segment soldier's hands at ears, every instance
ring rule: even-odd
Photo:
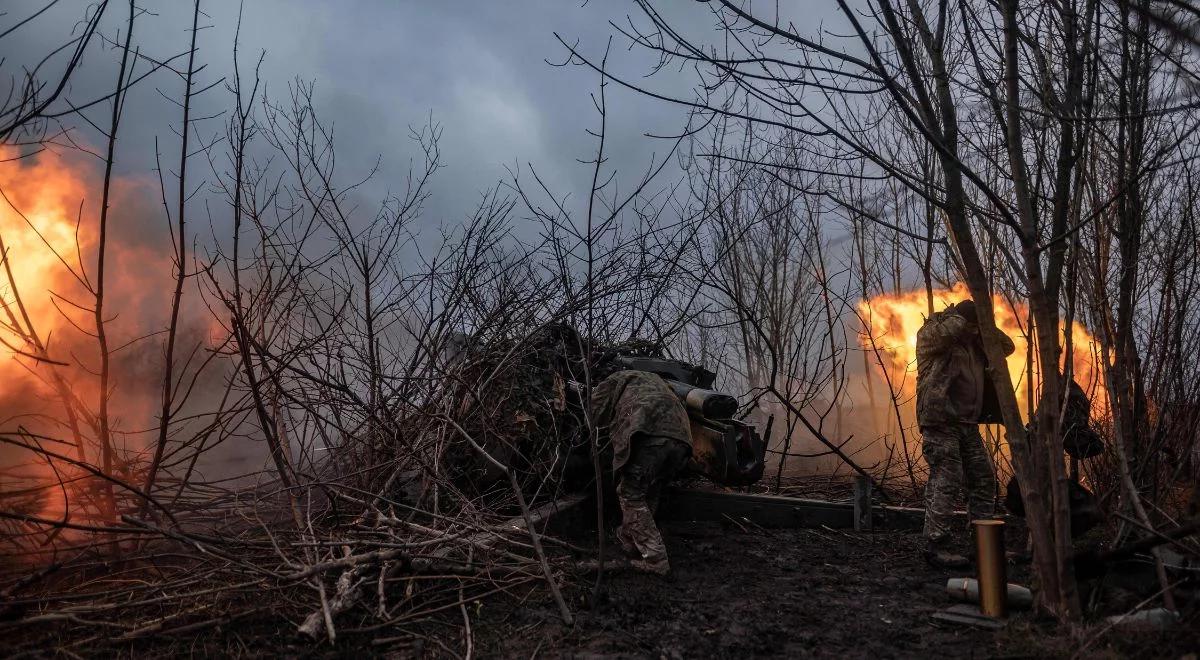
[[[998,328],[993,327],[987,328],[980,328],[979,333],[981,340],[986,339],[985,335],[990,336],[1000,347],[1005,356],[1011,355],[1015,350],[1015,346],[1012,340],[1008,335]]]

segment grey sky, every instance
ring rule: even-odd
[[[589,95],[597,90],[598,75],[582,66],[552,67],[544,60],[563,61],[567,52],[554,36],[555,31],[598,58],[613,31],[608,20],[624,23],[626,14],[637,11],[632,3],[615,1],[525,0],[474,2],[246,0],[240,41],[243,70],[249,70],[260,51],[267,51],[262,74],[267,93],[280,98],[294,79],[316,82],[317,111],[336,127],[339,167],[347,180],[363,173],[382,155],[384,167],[364,202],[400,186],[412,150],[408,141],[409,125],[422,125],[430,115],[443,127],[442,151],[446,165],[435,181],[425,223],[457,222],[475,205],[481,192],[506,176],[505,167],[532,163],[553,187],[578,199],[586,192],[589,171],[575,160],[590,157],[596,143],[585,131],[598,123]],[[666,149],[666,143],[643,137],[643,133],[671,133],[683,126],[684,110],[611,86],[609,98],[609,161],[630,180],[644,169],[651,154]],[[120,171],[152,176],[155,137],[169,162],[177,148],[170,126],[178,123],[178,111],[159,94],[179,95],[180,79],[158,73],[131,94],[118,155]],[[143,53],[159,58],[185,50],[191,3],[183,0],[140,0],[139,5],[153,14],[139,18],[134,36]],[[68,0],[3,42],[7,74],[22,57],[45,52],[47,44],[61,42],[82,13],[85,2]],[[201,32],[198,58],[207,65],[201,84],[229,75],[238,4],[232,0],[209,0],[203,4],[211,28]],[[113,51],[92,58],[73,84],[70,98],[80,100],[112,87],[117,55]],[[614,70],[638,79],[655,62],[648,53],[627,51],[625,38],[616,36],[610,63]],[[687,2],[679,11],[687,26],[706,31],[713,21],[703,6]],[[694,77],[687,71],[657,76],[656,88],[685,94]],[[0,26],[6,26],[44,3],[39,0],[8,0]],[[103,32],[112,39],[123,26],[128,6],[113,0]],[[219,87],[200,100],[202,111],[226,106],[230,97]],[[222,127],[215,120],[200,128],[200,134],[215,134]],[[103,119],[108,109],[97,106],[92,118]]]

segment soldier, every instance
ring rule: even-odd
[[[617,530],[617,537],[626,553],[636,557],[630,563],[637,569],[666,576],[670,569],[664,542],[653,518],[661,486],[672,478],[684,467],[692,452],[692,443],[687,413],[679,399],[663,379],[655,374],[638,371],[619,371],[597,384],[591,397],[592,416],[602,438],[610,443],[613,472],[617,480],[617,495],[623,521]]]
[[[926,504],[924,534],[926,541],[924,556],[933,566],[960,568],[971,565],[967,558],[952,551],[953,536],[950,523],[953,511],[952,502],[965,477],[970,519],[991,518],[994,513],[995,477],[992,464],[978,429],[978,424],[984,413],[988,377],[988,368],[974,301],[965,300],[931,316],[918,332],[916,346],[917,370],[917,420],[922,436],[923,453],[930,470],[925,495]],[[1015,350],[1012,341],[1002,333],[997,333],[1007,356]]]
[[[1071,458],[1071,472],[1068,484],[1068,499],[1071,531],[1072,537],[1077,538],[1104,521],[1095,495],[1080,483],[1077,472],[1078,460],[1096,456],[1104,452],[1103,439],[1091,425],[1090,416],[1090,402],[1084,389],[1072,378],[1067,387],[1068,394],[1064,414],[1060,422],[1064,450]],[[1005,506],[1009,513],[1022,517],[1026,516],[1018,478],[1014,475],[1006,487]],[[1026,426],[1026,431],[1031,437],[1036,431],[1036,412]]]
[[[1091,404],[1086,393],[1073,377],[1068,386],[1067,404],[1060,423],[1065,452],[1074,459],[1084,459],[1094,457],[1104,452],[1103,440],[1097,431],[1092,428],[1090,420]],[[1034,420],[1030,420],[1028,431],[1031,435],[1034,431]]]

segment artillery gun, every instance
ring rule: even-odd
[[[636,341],[604,349],[591,357],[594,383],[616,371],[633,370],[653,373],[664,379],[683,403],[688,415],[693,443],[693,454],[686,468],[687,473],[704,477],[719,485],[737,487],[753,484],[762,477],[765,467],[766,444],[753,426],[735,418],[740,406],[735,396],[711,390],[717,374],[699,365],[645,355],[658,351],[650,342]],[[531,356],[526,369],[518,369],[518,380],[529,381],[530,401],[525,401],[522,410],[526,415],[538,409],[560,419],[549,425],[561,433],[562,442],[556,448],[565,466],[561,478],[577,485],[591,478],[591,464],[586,434],[579,433],[588,396],[586,384],[570,379],[569,374],[578,373],[585,358],[576,351],[582,342],[576,330],[567,324],[548,324],[530,336],[525,354]],[[450,336],[443,348],[443,360],[446,365],[472,365],[474,360],[485,365],[487,352],[473,345],[470,335],[459,333]],[[490,465],[478,460],[477,471],[493,480],[500,476],[489,471]],[[511,453],[513,448],[505,444],[488,448],[494,454]]]

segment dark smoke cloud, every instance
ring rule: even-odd
[[[609,21],[625,24],[627,14],[638,18],[636,6],[623,2],[395,2],[380,0],[340,3],[311,0],[256,0],[244,3],[240,54],[244,75],[250,74],[260,51],[267,52],[261,72],[268,95],[283,100],[293,79],[315,82],[317,108],[337,133],[340,163],[348,179],[366,172],[379,156],[384,168],[362,199],[371,202],[400,187],[413,150],[408,141],[409,126],[423,124],[430,116],[444,127],[443,152],[447,166],[435,182],[425,221],[427,225],[460,221],[479,199],[479,193],[506,176],[506,168],[533,164],[558,192],[584,196],[590,172],[576,161],[593,153],[595,141],[584,131],[598,124],[590,95],[598,90],[599,75],[581,66],[555,67],[546,62],[563,62],[567,51],[554,37],[555,32],[599,61],[612,30]],[[136,89],[129,98],[117,166],[124,174],[153,172],[156,137],[167,167],[175,161],[178,111],[160,95],[178,96],[181,82],[174,74],[158,73]],[[684,110],[613,86],[609,88],[610,162],[632,178],[643,170],[649,157],[667,146],[643,133],[670,134],[683,124]],[[135,26],[135,41],[148,56],[163,58],[186,50],[191,4],[182,0],[146,0],[138,4],[148,12]],[[238,3],[210,0],[203,5],[210,28],[201,32],[198,58],[207,65],[201,83],[230,76]],[[61,42],[81,16],[81,3],[64,3],[0,43],[10,67],[45,51],[46,44]],[[117,54],[111,49],[92,58],[70,88],[72,100],[100,96],[113,85]],[[624,37],[616,36],[610,69],[637,81],[657,60],[645,51],[627,52]],[[703,7],[687,3],[676,10],[684,27],[711,33],[712,19]],[[655,77],[655,88],[685,95],[694,79],[688,71]],[[197,116],[221,111],[230,101],[220,86],[199,99]],[[110,3],[104,34],[115,40],[126,16],[122,3]],[[35,11],[41,0],[5,2],[9,22]],[[199,134],[211,136],[221,132],[218,120],[199,125]],[[93,119],[103,118],[108,109],[103,103],[92,110]]]

